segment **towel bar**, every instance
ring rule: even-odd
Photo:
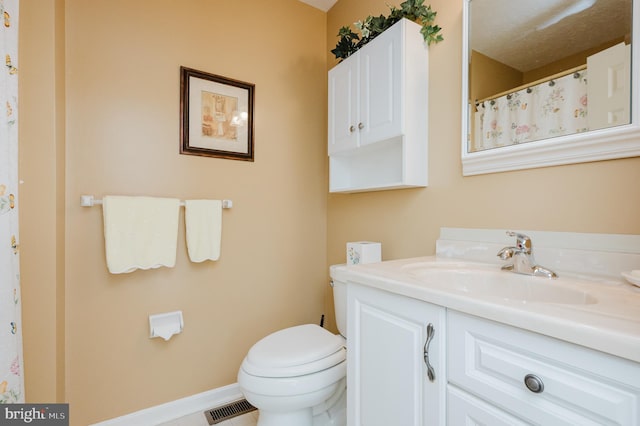
[[[83,207],[92,207],[96,205],[101,205],[103,200],[99,199],[95,199],[93,195],[81,195],[80,205]],[[226,199],[222,201],[222,208],[227,209],[231,209],[234,201]],[[184,207],[186,202],[180,201],[180,206]]]

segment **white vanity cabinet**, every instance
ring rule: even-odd
[[[448,424],[483,424],[500,425],[504,424],[577,425],[616,425],[627,426],[640,424],[640,364],[542,335],[449,310],[447,317],[448,363]]]
[[[629,360],[525,330],[463,313],[430,303],[349,281],[347,293],[348,370],[347,377],[347,425],[376,426],[400,425],[404,426],[481,424],[495,426],[541,425],[588,426],[640,426],[640,364]],[[434,380],[430,380],[425,359],[426,349]],[[429,340],[427,331],[430,324],[435,332]]]
[[[445,403],[444,396],[446,391],[445,362],[445,309],[436,305],[349,282],[347,299],[348,307],[348,357],[347,390],[348,394],[347,425],[378,426],[400,425],[405,426],[445,425]],[[427,344],[427,330],[430,324],[433,330],[432,337]],[[432,367],[433,382],[429,377],[426,358]],[[425,358],[425,349],[429,350]]]
[[[330,168],[330,192],[350,192],[389,189],[427,185],[428,160],[427,156],[428,52],[418,24],[404,18],[329,71],[328,78],[328,149]]]

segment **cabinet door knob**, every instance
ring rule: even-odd
[[[532,374],[527,374],[524,378],[524,382],[526,386],[531,392],[536,393],[542,393],[544,389],[544,385],[542,380],[538,377]]]
[[[358,129],[362,130],[364,127],[364,125],[361,121],[358,125]]]
[[[351,125],[349,128],[349,132],[352,133],[355,131],[355,126]]]

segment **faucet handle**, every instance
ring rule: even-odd
[[[521,250],[522,250],[527,254],[532,254],[532,245],[531,238],[527,235],[512,231],[506,231],[507,235],[512,237],[516,237],[516,247]]]

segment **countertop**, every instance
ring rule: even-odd
[[[563,273],[556,279],[528,276],[500,270],[499,265],[432,256],[358,265],[337,265],[331,267],[331,276],[334,280],[357,283],[442,306],[446,308],[488,319],[597,350],[640,363],[640,289],[620,279],[589,277],[582,277],[576,274]],[[511,282],[521,285],[539,285],[553,293],[553,286],[584,292],[590,303],[582,304],[552,303],[543,301],[516,300],[500,295],[487,295],[477,291],[467,292],[452,283],[437,282],[431,277],[420,276],[414,272],[434,267],[445,269],[458,269],[466,273],[467,287],[473,287],[473,281],[469,279],[469,274],[489,274],[492,279],[496,278],[507,285]]]

